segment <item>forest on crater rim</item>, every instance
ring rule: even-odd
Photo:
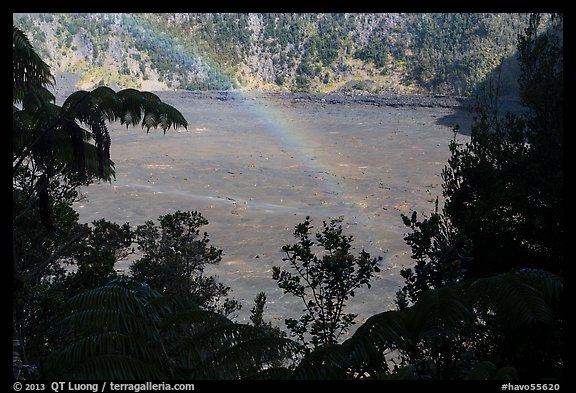
[[[89,89],[101,85],[152,90],[180,89],[193,90],[255,90],[304,92],[363,91],[375,94],[432,94],[473,96],[496,71],[501,85],[501,94],[514,94],[519,71],[515,54],[517,38],[526,26],[527,15],[508,13],[388,13],[383,14],[341,13],[236,13],[116,14],[98,13],[76,14],[71,13],[51,14],[13,14],[13,24],[29,35],[30,41],[55,72],[73,72],[82,75],[76,88]]]

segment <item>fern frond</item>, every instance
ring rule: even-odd
[[[44,87],[40,87],[38,88],[27,92],[22,98],[22,110],[33,111],[40,109],[48,104],[55,104],[55,97],[49,90]],[[56,109],[60,107],[55,106]]]
[[[73,341],[61,350],[55,351],[49,355],[50,364],[62,364],[75,365],[83,363],[91,358],[111,354],[122,354],[126,356],[131,356],[148,363],[152,363],[159,360],[160,347],[155,342],[148,337],[130,333],[120,333],[117,331],[102,331],[85,335]]]
[[[549,324],[559,318],[557,310],[562,293],[562,279],[550,273],[538,270],[523,269],[492,277],[476,279],[425,292],[412,307],[399,311],[389,311],[372,316],[358,328],[352,337],[342,344],[342,348],[337,348],[333,356],[345,354],[341,367],[348,367],[356,372],[368,371],[369,374],[382,376],[389,369],[384,355],[391,351],[399,351],[411,358],[418,358],[421,354],[422,345],[437,342],[441,343],[448,339],[460,339],[468,330],[489,324],[503,327],[510,332],[523,328],[535,322]],[[481,365],[469,376],[475,378],[490,373],[506,379],[512,378],[515,372],[514,368],[491,369],[487,363]],[[305,371],[317,377],[334,375],[334,371],[329,365],[318,362],[309,364],[309,369]],[[315,370],[317,364],[322,368],[329,368],[325,370]],[[402,378],[400,373],[393,378]]]
[[[84,362],[78,364],[74,369],[60,370],[60,374],[51,375],[51,379],[90,380],[157,380],[166,379],[167,375],[161,372],[156,365],[147,363],[139,359],[128,356],[115,354],[107,354],[86,359]]]
[[[90,96],[87,104],[92,110],[93,114],[95,110],[100,115],[102,119],[111,122],[118,120],[121,116],[123,103],[119,96],[111,88],[104,86],[100,86],[90,92]]]
[[[336,344],[330,344],[316,349],[305,356],[294,371],[292,379],[318,380],[333,379],[341,379],[345,377],[346,367],[348,360],[348,353],[342,345]]]
[[[396,346],[403,347],[414,345],[416,338],[419,333],[418,329],[414,330],[413,327],[409,326],[408,315],[406,312],[389,311],[371,316],[365,323],[358,328],[353,336],[347,341],[352,348],[351,354],[360,358],[369,358],[374,350],[380,350],[385,347],[392,347]]]
[[[248,325],[240,324],[235,324],[230,321],[226,321],[228,322],[205,328],[197,332],[191,331],[186,335],[168,344],[175,349],[178,348],[181,353],[185,354],[189,361],[194,364],[206,361],[215,356],[218,352],[223,351],[248,339],[252,338],[255,334],[261,335],[260,330]]]
[[[215,351],[208,357],[204,360],[194,365],[190,371],[190,377],[193,379],[242,379],[251,375],[258,371],[263,371],[266,367],[270,367],[276,360],[291,357],[300,346],[293,341],[285,338],[271,337],[257,337],[242,340],[224,349]]]
[[[542,295],[544,300],[548,302],[556,302],[560,300],[563,289],[563,278],[550,272],[539,269],[532,269],[524,268],[508,273],[516,277],[532,287]]]
[[[67,301],[63,309],[64,312],[72,313],[78,310],[87,309],[103,309],[105,308],[141,317],[150,315],[150,308],[147,307],[153,300],[163,296],[157,292],[136,282],[123,278],[118,278],[109,282],[108,284],[77,295]]]
[[[198,308],[196,309],[188,309],[180,311],[176,311],[168,314],[164,317],[159,326],[164,330],[179,326],[185,326],[188,333],[194,335],[201,333],[207,329],[211,329],[215,326],[224,325],[232,323],[229,319],[222,315],[202,309]]]
[[[187,127],[187,121],[177,109],[170,105],[161,101],[157,95],[149,92],[142,92],[132,89],[125,89],[117,93],[122,102],[123,108],[122,115],[119,117],[122,124],[134,126],[142,122],[142,127],[147,129],[161,127],[165,132],[171,127]]]
[[[448,287],[444,287],[434,290],[430,290],[424,293],[415,305],[410,309],[409,314],[412,320],[411,325],[415,327],[419,330],[416,336],[417,340],[427,337],[436,337],[439,335],[455,336],[464,324],[472,323],[476,318],[471,306],[458,288]]]
[[[82,379],[105,378],[138,379],[170,375],[185,378],[207,379],[214,378],[236,379],[289,363],[300,348],[299,344],[290,340],[267,335],[263,330],[250,325],[236,324],[223,316],[196,307],[188,308],[185,303],[164,296],[144,285],[127,278],[117,278],[105,285],[78,295],[68,300],[62,308],[61,318],[57,327],[63,335],[61,346],[45,359],[47,375],[52,376],[72,375]],[[85,364],[91,364],[99,370],[88,369]]]
[[[131,313],[122,312],[112,309],[107,308],[103,309],[91,309],[76,311],[62,319],[62,323],[75,334],[79,334],[104,331],[121,332],[129,334],[152,336],[154,331],[152,330],[148,319],[139,318]],[[84,331],[81,329],[89,329]]]
[[[558,276],[537,270],[527,270],[523,269],[491,277],[474,280],[464,285],[467,295],[480,310],[495,316],[502,325],[510,329],[514,329],[522,325],[537,322],[548,324],[554,322],[555,315],[550,303],[558,300],[562,289],[562,279]]]
[[[24,33],[19,29],[13,26],[13,102],[17,103],[21,101],[25,94],[54,84],[54,79],[49,67],[34,50],[30,42]]]

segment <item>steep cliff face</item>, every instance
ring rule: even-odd
[[[88,88],[101,84],[148,89],[197,89],[202,90],[251,89],[305,91],[327,91],[353,89],[368,90],[372,92],[425,93],[468,95],[473,93],[476,85],[514,52],[516,35],[525,26],[526,15],[512,14],[208,14],[198,14],[14,14],[13,23],[27,33],[33,44],[56,72],[72,72],[82,74],[77,87]]]

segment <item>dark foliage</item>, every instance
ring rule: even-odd
[[[279,369],[292,363],[292,357],[298,349],[298,345],[290,340],[271,336],[256,327],[234,323],[219,314],[204,310],[186,300],[165,296],[142,284],[127,278],[118,278],[104,285],[82,293],[68,300],[58,312],[59,320],[54,329],[60,345],[43,360],[42,377],[49,379],[110,380],[209,379],[231,379],[254,378],[261,373],[266,373],[273,364]]]
[[[562,377],[562,319],[560,307],[562,299],[563,286],[561,277],[541,270],[521,269],[487,278],[471,279],[423,293],[414,305],[403,310],[388,311],[374,315],[358,328],[352,337],[341,344],[323,347],[306,356],[295,370],[294,377],[301,379],[403,379],[436,380],[486,379],[509,380],[542,380]]]
[[[323,222],[323,229],[315,234],[315,242],[311,236],[312,227],[308,216],[305,221],[297,225],[293,235],[299,241],[292,245],[286,245],[282,249],[288,256],[282,260],[289,262],[290,270],[284,270],[277,266],[273,267],[273,278],[284,291],[302,300],[304,307],[302,317],[298,320],[290,318],[286,320],[286,325],[293,336],[303,343],[310,342],[313,348],[336,343],[341,335],[354,323],[355,314],[345,312],[345,306],[359,288],[370,287],[370,281],[374,273],[379,271],[378,264],[382,257],[371,258],[370,254],[362,250],[358,256],[354,256],[351,252],[353,237],[344,235],[342,227],[336,219],[329,222]]]
[[[13,334],[17,349],[18,367],[14,366],[17,378],[30,378],[34,376],[28,371],[36,369],[38,358],[53,349],[54,339],[47,329],[53,321],[55,309],[71,295],[98,285],[116,275],[113,264],[130,242],[129,228],[101,221],[94,223],[94,228],[78,223],[78,215],[72,208],[72,203],[79,197],[78,188],[98,179],[110,180],[114,173],[113,164],[109,157],[110,137],[106,123],[115,120],[127,125],[141,124],[148,129],[186,126],[187,122],[176,109],[162,102],[154,94],[128,90],[116,93],[109,88],[101,87],[89,92],[76,92],[70,95],[61,107],[55,104],[54,95],[47,90],[52,85],[53,77],[49,68],[36,53],[25,34],[13,27],[13,219],[12,223],[13,315]]]
[[[445,202],[441,213],[436,209],[430,218],[419,222],[414,212],[411,218],[403,217],[404,223],[414,231],[404,238],[412,248],[412,255],[418,264],[413,268],[405,269],[402,274],[407,281],[398,302],[405,305],[407,299],[413,301],[427,289],[440,287],[466,277],[483,277],[508,271],[516,267],[538,268],[558,274],[563,272],[563,129],[562,16],[553,16],[548,29],[543,32],[539,16],[533,16],[518,45],[522,76],[519,81],[521,97],[527,109],[525,113],[500,115],[495,108],[481,106],[468,143],[461,143],[455,138],[450,144],[451,156],[442,174]]]
[[[135,241],[143,256],[130,266],[130,272],[135,279],[147,284],[152,288],[164,294],[188,299],[208,309],[228,315],[240,309],[240,305],[236,300],[225,298],[230,288],[216,281],[215,277],[208,277],[203,275],[205,264],[217,264],[221,259],[222,251],[209,244],[208,234],[204,232],[201,236],[199,228],[209,223],[199,212],[186,212],[178,211],[159,217],[159,226],[149,220],[135,229]]]

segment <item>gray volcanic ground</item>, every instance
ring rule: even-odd
[[[300,316],[302,306],[295,298],[283,294],[271,277],[272,266],[283,265],[281,246],[296,242],[292,235],[295,226],[309,214],[315,227],[320,229],[323,220],[343,216],[345,234],[354,236],[355,255],[363,248],[374,256],[382,255],[381,271],[375,278],[371,289],[358,291],[348,310],[359,314],[358,325],[371,315],[392,308],[395,294],[401,285],[400,269],[412,263],[410,249],[403,240],[407,228],[403,225],[400,214],[428,214],[434,209],[434,199],[442,194],[440,174],[449,156],[448,145],[453,136],[453,127],[458,123],[462,130],[469,130],[471,114],[462,108],[463,103],[453,98],[394,97],[294,94],[266,94],[163,92],[160,97],[180,110],[189,122],[188,130],[150,131],[113,125],[111,156],[116,165],[116,180],[111,183],[94,184],[82,190],[87,198],[74,204],[84,223],[103,218],[120,223],[128,222],[134,226],[177,210],[198,210],[210,223],[200,231],[208,231],[212,244],[224,251],[222,262],[205,270],[233,289],[230,293],[244,305],[236,320],[246,321],[258,291],[266,291],[268,300],[265,318],[284,329],[283,318]],[[124,261],[116,268],[128,271],[129,261]],[[467,141],[468,136],[458,135],[458,140]]]

